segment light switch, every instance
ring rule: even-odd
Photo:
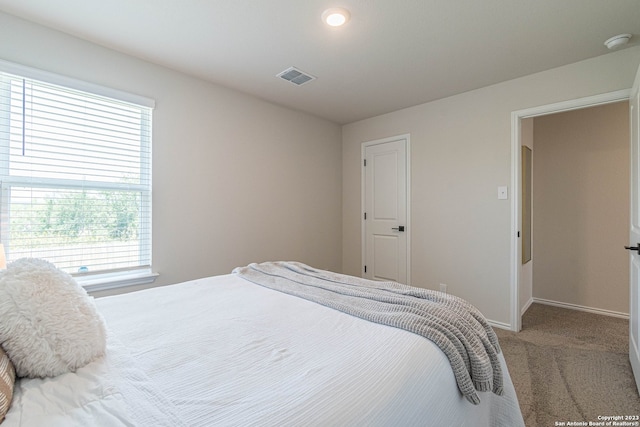
[[[498,199],[501,200],[507,200],[508,198],[508,187],[506,186],[499,186],[498,189]]]

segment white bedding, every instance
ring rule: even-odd
[[[71,374],[44,380],[21,380],[16,387],[14,402],[2,427],[47,425],[56,426],[119,425],[146,426],[216,426],[220,425],[255,426],[378,426],[524,426],[523,420],[504,359],[500,356],[505,376],[503,397],[487,392],[480,393],[481,405],[472,405],[459,391],[447,358],[433,343],[417,335],[391,327],[368,322],[311,302],[252,284],[234,275],[225,275],[95,300],[106,321],[109,331],[107,356]]]

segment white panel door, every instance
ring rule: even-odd
[[[377,143],[369,143],[364,145],[364,234],[364,277],[376,280],[390,280],[404,283],[408,283],[408,194],[407,139],[401,138]]]
[[[639,91],[640,79],[640,67],[637,73],[630,100],[631,128],[631,213],[630,240],[630,252],[630,320],[629,329],[630,333],[629,354],[637,387],[640,391],[640,271],[640,95]]]

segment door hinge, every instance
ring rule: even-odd
[[[367,267],[365,264],[364,268],[364,272],[367,273]]]
[[[367,165],[367,162],[365,158],[364,160],[364,167],[368,166]]]
[[[367,214],[365,211],[364,216],[364,220],[367,220]]]
[[[519,239],[520,235],[520,231],[517,232],[517,236]]]

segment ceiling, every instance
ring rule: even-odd
[[[0,10],[99,44],[290,108],[307,112],[340,124],[344,124],[608,53],[603,41],[622,32],[634,34],[629,46],[640,46],[640,0],[132,0],[0,0]],[[351,20],[342,28],[327,27],[320,19],[325,8],[343,6],[351,12]],[[318,78],[302,86],[297,86],[275,76],[292,65]]]

